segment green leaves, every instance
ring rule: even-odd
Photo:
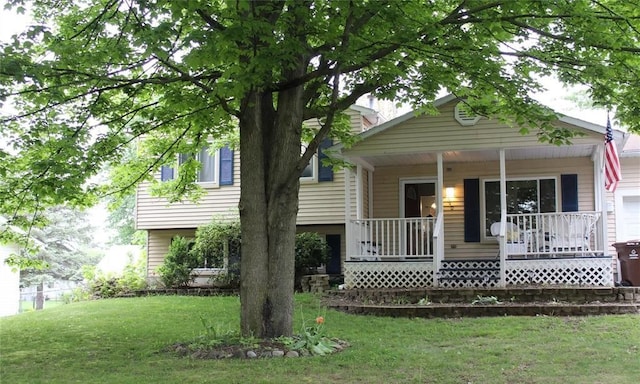
[[[53,9],[48,1],[12,1],[4,5],[19,13],[28,8],[36,19],[25,31],[0,45],[0,92],[3,150],[0,167],[0,193],[6,196],[0,204],[1,213],[32,212],[41,206],[66,202],[80,206],[94,203],[98,193],[120,193],[147,179],[163,165],[173,163],[178,152],[198,150],[206,140],[237,135],[237,118],[246,107],[247,95],[257,92],[272,105],[262,123],[273,124],[291,108],[282,96],[299,86],[304,89],[299,101],[304,117],[331,123],[323,132],[293,125],[285,130],[310,142],[315,135],[329,136],[347,145],[353,141],[344,110],[364,94],[410,103],[419,110],[427,110],[441,88],[467,99],[474,111],[507,121],[521,132],[537,132],[540,140],[564,145],[574,133],[552,127],[553,113],[530,98],[531,93],[540,89],[538,78],[553,73],[566,84],[586,84],[594,104],[616,109],[616,117],[632,131],[640,132],[640,96],[637,91],[640,80],[640,5],[635,1],[541,1],[467,2],[451,0],[433,2],[333,1],[273,1],[251,2],[197,1],[179,2],[163,0],[125,3],[109,0],[87,2],[59,1]],[[172,201],[202,193],[193,183],[196,163],[188,163],[181,180],[154,187],[157,193],[172,194]],[[88,182],[103,166],[123,164],[112,187],[99,189]],[[126,146],[144,140],[137,158],[123,159]]]

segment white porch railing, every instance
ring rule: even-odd
[[[434,256],[434,249],[433,232],[435,219],[430,217],[415,218],[369,219],[350,220],[349,229],[352,241],[349,245],[349,260],[355,260],[374,261],[395,259],[399,260],[423,258],[430,258]]]
[[[606,256],[605,243],[598,234],[602,224],[601,212],[576,212],[533,214],[508,214],[504,211],[500,225],[497,248],[501,249],[499,257],[493,260],[499,265],[500,280],[496,282],[498,286],[538,285],[543,286],[573,285],[586,286],[609,286],[613,284],[611,258]],[[391,288],[440,286],[445,255],[443,218],[441,213],[438,218],[407,218],[350,220],[347,225],[350,240],[347,246],[347,258],[344,271],[346,288]],[[448,270],[447,278],[460,276],[460,281],[446,283],[447,287],[461,287],[467,284],[478,284],[476,280],[469,282],[464,279],[464,272],[475,267],[476,259],[459,260],[467,264],[460,272]]]
[[[601,212],[582,212],[547,213],[535,214],[507,214],[504,236],[506,258],[531,258],[584,257],[602,256],[605,252],[605,247],[597,234],[596,230],[601,224]]]

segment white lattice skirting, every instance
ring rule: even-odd
[[[540,285],[612,286],[613,286],[613,270],[611,258],[578,258],[574,259],[550,259],[528,260],[508,260],[506,267],[506,282],[507,286],[529,285],[533,284]]]
[[[377,262],[346,262],[344,270],[345,288],[349,289],[366,288],[412,288],[429,287],[433,286],[433,264],[429,262],[395,262],[391,263]]]

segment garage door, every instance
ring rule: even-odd
[[[640,196],[622,196],[622,218],[621,227],[617,230],[621,235],[620,240],[629,240],[640,239]]]

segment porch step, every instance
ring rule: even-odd
[[[480,271],[478,272],[487,271],[498,272],[499,274],[500,268],[471,268],[457,267],[455,268],[441,268],[440,271],[443,272],[453,271],[457,272],[472,271]]]
[[[484,287],[496,286],[500,279],[500,265],[498,260],[492,259],[474,259],[472,260],[446,260],[442,261],[442,266],[439,271],[440,273],[438,279],[439,286],[452,288],[465,286]]]
[[[466,268],[470,267],[477,268],[500,268],[500,261],[495,259],[458,259],[456,260],[442,260],[441,264],[443,268]]]
[[[453,277],[440,277],[438,281],[443,282],[447,281],[449,282],[472,281],[488,281],[486,282],[493,281],[497,281],[500,279],[499,276],[463,276],[465,277],[460,276],[457,276]]]

